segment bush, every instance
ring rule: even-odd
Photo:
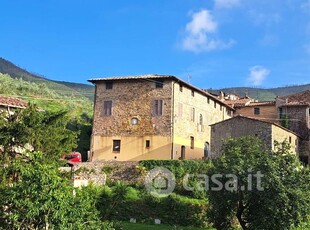
[[[158,218],[162,220],[162,223],[173,225],[192,226],[205,226],[206,224],[207,201],[205,200],[192,199],[172,193],[170,196],[161,198],[154,197],[145,192],[144,193],[133,188],[120,184],[111,188],[105,186],[100,197],[99,202],[97,206],[101,213],[102,219],[126,221],[130,220],[130,218],[135,218],[140,222],[148,222],[153,219]]]
[[[183,185],[183,179],[186,174],[192,174],[196,176],[199,174],[208,174],[211,167],[211,161],[193,160],[147,160],[139,162],[139,166],[144,168],[148,171],[157,167],[163,167],[171,171],[174,175],[176,179],[176,187],[174,192],[181,195],[188,196],[198,199],[206,199],[206,195],[204,191],[200,191],[197,188],[198,182],[197,177],[193,177],[189,182],[189,185],[194,188],[194,191],[188,191],[184,190]]]

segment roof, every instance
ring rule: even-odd
[[[147,75],[126,76],[120,76],[101,78],[97,78],[89,79],[88,81],[95,84],[100,81],[109,81],[128,80],[137,80],[142,79],[140,80],[147,79],[169,79],[174,81],[179,82],[188,87],[197,91],[203,95],[213,99],[215,101],[224,106],[230,108],[228,109],[234,110],[232,107],[226,104],[216,97],[212,95],[208,92],[202,89],[196,87],[182,80],[175,76],[171,75],[150,74],[149,74],[145,74]]]
[[[212,126],[222,123],[230,121],[233,119],[246,119],[258,122],[266,123],[272,125],[274,125],[280,128],[297,136],[301,138],[301,136],[290,130],[276,123],[264,120],[256,119],[257,118],[248,117],[240,115],[233,117],[216,123],[209,125]]]
[[[0,106],[10,107],[17,108],[26,108],[28,106],[28,102],[25,101],[21,99],[17,98],[10,97],[4,96],[0,96]]]
[[[225,100],[224,103],[228,104],[226,105],[235,106],[245,106],[250,103],[253,99],[249,98],[241,98],[237,100]]]
[[[276,102],[275,104],[275,101],[263,101],[259,102],[251,102],[244,105],[239,104],[235,104],[234,106],[235,108],[237,107],[241,108],[239,107],[247,107],[262,106],[275,106]]]
[[[144,75],[126,76],[119,76],[111,77],[101,78],[97,78],[89,79],[88,81],[92,83],[94,83],[98,81],[104,81],[121,80],[126,80],[143,79],[155,79],[172,78],[172,79],[177,77],[170,75],[150,74],[146,74]]]
[[[246,106],[263,106],[274,105],[277,103],[274,101],[260,101],[256,102],[252,102]]]
[[[286,96],[278,97],[277,100],[281,100],[286,101],[280,106],[293,106],[306,105],[310,105],[310,90],[308,90],[298,93]]]

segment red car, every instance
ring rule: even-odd
[[[67,160],[67,163],[77,163],[82,162],[82,160],[81,153],[77,152],[72,152],[67,154],[66,154],[64,158],[65,159]]]

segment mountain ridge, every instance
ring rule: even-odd
[[[32,82],[40,84],[45,84],[51,89],[61,94],[67,95],[74,94],[78,94],[82,95],[91,100],[93,100],[94,96],[94,87],[90,85],[86,84],[69,82],[65,81],[57,81],[46,78],[48,77],[40,76],[37,74],[32,73],[3,58],[1,56],[0,59],[0,73],[4,74],[8,74],[11,77],[17,79],[21,78],[25,81]]]
[[[0,58],[0,73],[7,74],[11,77],[16,79],[21,78],[26,81],[38,83],[42,84],[43,83],[47,85],[51,89],[61,94],[66,95],[82,95],[92,101],[93,101],[94,97],[94,86],[86,84],[64,81],[60,81],[52,80],[38,74],[32,73],[1,57]],[[228,93],[234,93],[240,95],[241,97],[246,94],[250,97],[254,98],[261,101],[267,101],[274,100],[276,96],[283,96],[292,94],[307,90],[310,90],[310,84],[306,84],[302,85],[296,85],[280,87],[270,88],[239,87],[230,87],[215,89],[210,88],[205,90],[211,93],[217,94],[221,91]]]

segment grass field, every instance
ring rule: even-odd
[[[151,225],[141,224],[123,223],[124,227],[124,230],[214,230],[211,228],[205,228],[187,227],[182,227],[178,226],[178,227],[173,226],[161,225]]]

